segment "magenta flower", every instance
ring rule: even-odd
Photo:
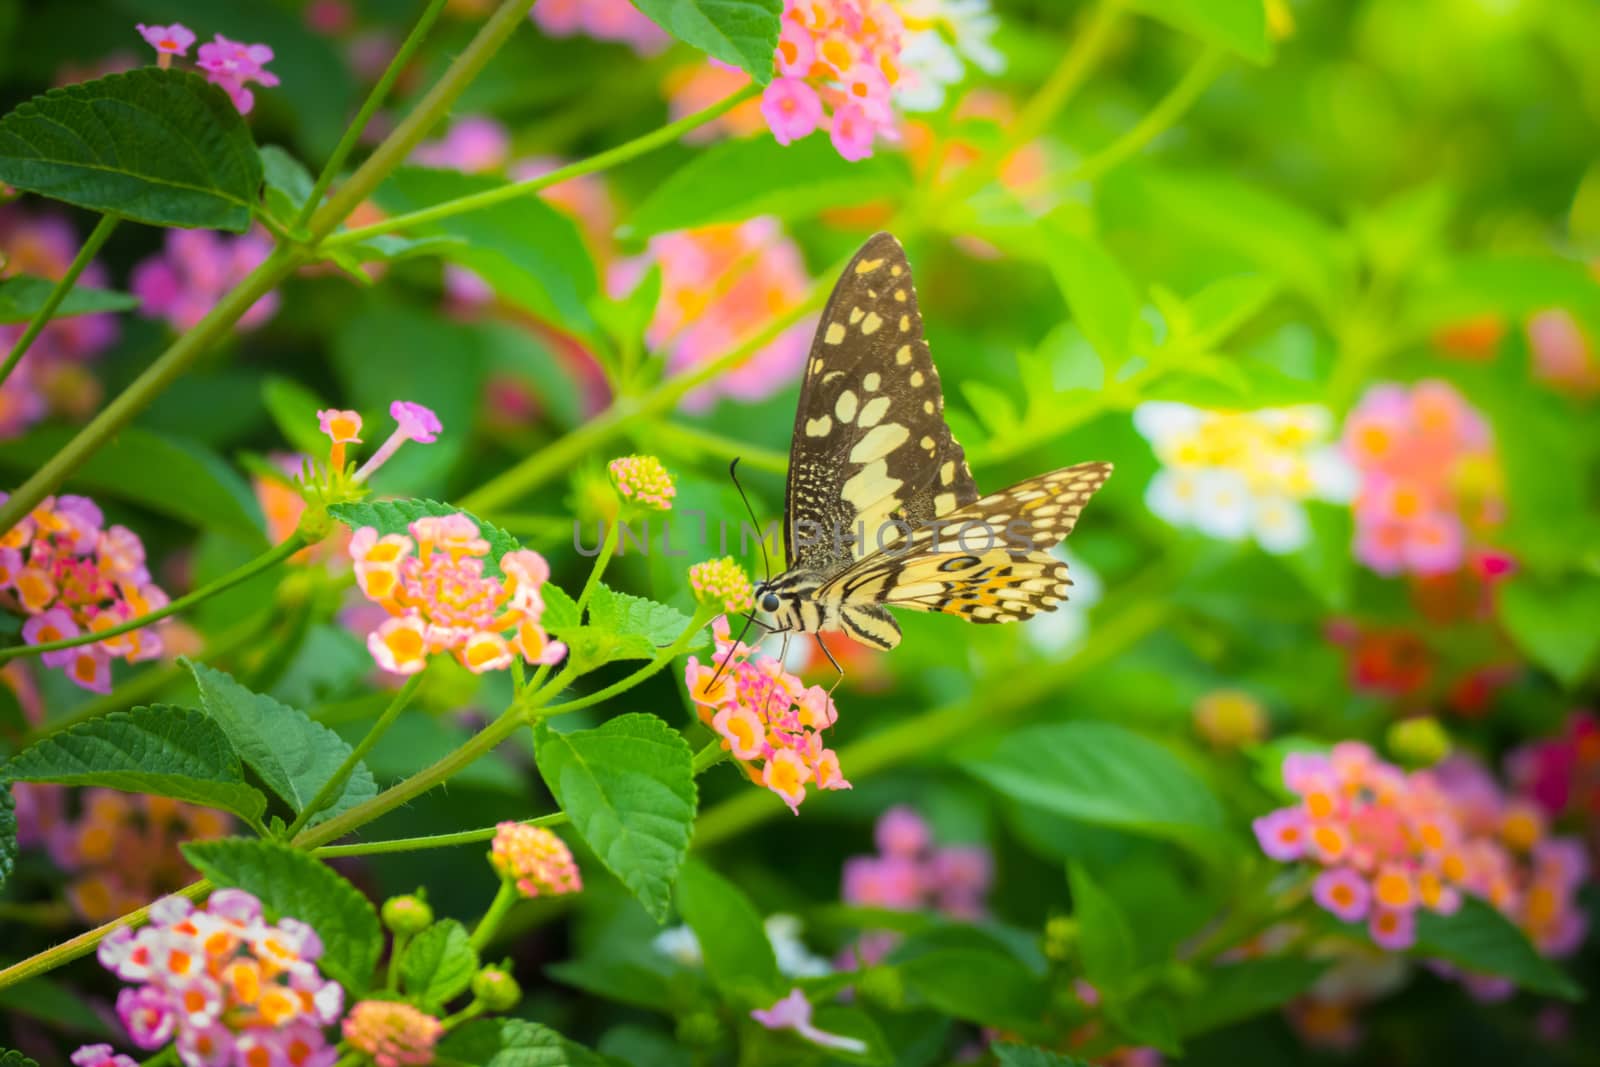
[[[833,114],[830,132],[830,139],[842,158],[852,162],[871,157],[877,128],[864,108],[860,105],[852,103],[836,109]]]
[[[533,7],[530,17],[544,33],[557,38],[585,34],[599,40],[624,43],[641,55],[653,55],[663,50],[672,41],[665,31],[626,0],[542,0]]]
[[[1371,901],[1371,890],[1368,882],[1354,871],[1347,868],[1329,868],[1319,874],[1313,884],[1313,897],[1320,906],[1340,919],[1350,922],[1359,921],[1366,917]]]
[[[1306,850],[1307,823],[1303,810],[1297,807],[1281,809],[1255,819],[1251,825],[1264,855],[1282,862],[1292,861],[1301,857]]]
[[[1413,910],[1398,910],[1379,907],[1374,909],[1368,921],[1368,930],[1375,944],[1391,951],[1403,951],[1415,943],[1415,914]]]
[[[111,1045],[101,1044],[82,1046],[70,1056],[70,1061],[73,1067],[138,1067],[137,1062],[125,1054],[115,1053]]]
[[[164,252],[141,261],[132,272],[130,288],[141,303],[141,312],[148,317],[165,319],[177,330],[187,330],[199,323],[228,291],[265,260],[271,250],[271,241],[257,231],[234,238],[221,236],[210,231],[174,229],[166,231]],[[276,292],[261,296],[239,320],[240,329],[257,328],[274,316],[281,302]]]
[[[762,93],[761,111],[779,144],[786,145],[808,136],[818,128],[824,117],[822,102],[813,88],[799,78],[775,78]]]
[[[926,821],[910,806],[898,805],[887,810],[880,816],[875,828],[875,841],[880,851],[887,855],[914,856],[926,849],[931,841],[931,833]]]
[[[134,988],[124,988],[116,999],[116,1012],[132,1042],[140,1048],[153,1049],[166,1044],[172,1037],[178,1025],[178,1016],[166,991],[151,985]]]
[[[205,72],[208,80],[225,90],[241,114],[246,114],[253,108],[254,94],[245,86],[251,81],[268,88],[280,84],[277,76],[265,70],[264,65],[275,57],[270,46],[263,44],[248,44],[232,41],[217,33],[213,42],[199,46],[196,66]]]
[[[418,145],[412,156],[412,162],[423,166],[455,170],[470,174],[498,171],[504,168],[511,156],[511,138],[505,126],[494,119],[484,116],[466,116],[455,121],[443,138]]]
[[[813,1006],[800,989],[796,988],[770,1008],[753,1010],[750,1016],[769,1030],[792,1030],[804,1039],[820,1047],[856,1054],[863,1054],[868,1046],[861,1040],[820,1030],[812,1024]]]
[[[136,28],[145,41],[158,52],[158,64],[164,68],[168,66],[172,56],[186,57],[189,47],[196,41],[196,34],[180,23],[174,23],[169,26],[147,25],[140,23]]]
[[[391,404],[390,413],[397,423],[396,428],[373,455],[355,473],[356,482],[365,482],[408,441],[431,444],[442,430],[442,424],[433,411],[422,405],[411,402],[396,401]]]

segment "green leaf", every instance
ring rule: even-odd
[[[241,888],[260,898],[270,920],[291,916],[314,927],[326,950],[318,965],[354,996],[367,990],[382,947],[383,936],[376,909],[350,882],[307,853],[276,841],[232,838],[184,844],[181,849],[190,862],[216,885]]]
[[[782,0],[634,0],[634,6],[674,37],[717,59],[747,71],[758,84],[766,85],[772,78],[783,7]]]
[[[944,948],[921,954],[899,965],[905,985],[942,1013],[990,1026],[1025,1031],[1036,1029],[1046,1000],[1044,983],[1018,960],[999,951],[976,948]]]
[[[1178,1011],[1178,1028],[1185,1037],[1216,1029],[1274,1010],[1307,990],[1328,967],[1327,961],[1286,958],[1264,958],[1212,967],[1204,972],[1205,987],[1182,1002]]]
[[[0,326],[28,322],[43,306],[56,285],[54,280],[20,274],[0,282]],[[79,284],[70,290],[52,315],[52,319],[92,313],[124,311],[138,306],[138,299],[127,293],[85,287]]]
[[[0,1049],[0,1067],[39,1067],[37,1062],[19,1051],[10,1049]]]
[[[1216,848],[1224,829],[1220,805],[1205,785],[1165,748],[1137,734],[1109,723],[1084,721],[1040,726],[1011,733],[985,758],[968,762],[966,769],[1005,796],[1022,803],[1088,822],[1170,838],[1199,849]]]
[[[613,591],[602,583],[597,585],[591,597],[589,608],[591,622],[595,626],[615,634],[642,638],[653,651],[672,644],[682,635],[692,620],[677,609],[649,599]],[[706,643],[703,633],[690,647],[698,647]]]
[[[592,1054],[567,1042],[559,1033],[539,1024],[516,1018],[475,1019],[459,1027],[440,1043],[433,1063],[450,1067],[573,1067],[593,1060]]]
[[[1222,46],[1255,63],[1264,64],[1272,59],[1273,47],[1266,20],[1265,5],[1258,0],[1136,0],[1136,6],[1148,14],[1204,41]]]
[[[691,748],[681,735],[656,716],[632,713],[613,718],[597,728],[561,734],[542,723],[535,735],[538,770],[576,830],[601,861],[640,901],[659,923],[667,918],[671,887],[686,854],[697,808]]]
[[[990,1046],[990,1050],[995,1056],[1000,1067],[1089,1067],[1085,1060],[1031,1046],[1007,1043],[1000,1043]]]
[[[263,382],[261,388],[262,402],[285,441],[296,450],[311,456],[325,457],[329,440],[320,432],[316,412],[326,406],[317,395],[296,381],[271,374]]]
[[[497,577],[502,576],[498,561],[506,554],[522,547],[512,535],[452,505],[430,500],[411,499],[386,501],[368,500],[336,504],[329,508],[330,516],[354,531],[369,525],[376,528],[380,535],[409,534],[409,525],[418,518],[463,513],[477,523],[481,535],[490,545],[489,555],[484,559],[484,574]]]
[[[239,759],[221,728],[199,711],[164,704],[108,714],[41,739],[0,767],[0,780],[42,782],[79,786],[99,786],[128,792],[153,794],[234,812],[253,824],[258,823],[266,807],[266,797],[245,782]]]
[[[1412,953],[1424,958],[1440,958],[1471,972],[1503,977],[1532,992],[1572,1000],[1582,999],[1582,989],[1566,974],[1532,945],[1522,931],[1497,909],[1477,897],[1465,896],[1460,907],[1453,915],[1443,916],[1423,909],[1417,912],[1417,943]]]
[[[222,728],[240,758],[259,775],[262,781],[298,815],[351,754],[351,747],[331,729],[311,720],[304,712],[246,688],[229,675],[204,664],[181,659],[194,675],[205,711]],[[311,826],[377,795],[377,784],[366,765],[358,762],[343,786],[326,807],[310,819]]]
[[[225,93],[194,73],[146,67],[84,83],[55,89],[21,104],[0,120],[0,182],[82,207],[155,225],[214,228],[243,233],[249,227],[263,168],[246,124]]]
[[[1114,369],[1124,363],[1135,350],[1135,328],[1139,322],[1140,301],[1133,284],[1114,257],[1093,239],[1072,233],[1059,226],[1049,226],[1040,246],[1065,298],[1074,320],[1107,367]]]
[[[592,995],[626,1004],[670,1013],[682,995],[681,977],[671,963],[660,957],[650,961],[617,958],[608,954],[590,954],[580,958],[547,965],[543,972],[558,981]]]
[[[787,991],[759,913],[742,890],[701,862],[686,863],[677,885],[677,910],[699,940],[708,976],[724,997],[740,1006],[767,1008]]]
[[[215,453],[197,443],[127,426],[72,473],[70,484],[78,489],[131,502],[201,528],[221,531],[252,544],[264,543],[262,511],[247,483]],[[30,474],[57,453],[75,434],[66,427],[48,427],[0,444],[0,464]]]
[[[15,811],[15,800],[10,784],[0,778],[0,887],[4,886],[14,868],[18,852],[17,839],[18,823]]]
[[[642,238],[665,232],[769,214],[785,221],[809,218],[823,210],[901,196],[912,186],[903,159],[884,153],[853,163],[843,160],[825,137],[818,135],[784,147],[765,134],[751,139],[726,141],[694,154],[690,160],[657,186],[632,213],[622,231],[629,238]]]
[[[1600,627],[1594,624],[1600,617],[1600,577],[1575,573],[1561,580],[1550,580],[1526,573],[1515,576],[1500,592],[1499,599],[1502,620],[1516,645],[1569,689],[1577,687],[1593,670],[1600,647]]]
[[[274,144],[259,148],[265,186],[264,197],[268,208],[275,219],[287,226],[294,222],[313,189],[316,181],[305,166],[285,149]]]
[[[594,327],[586,305],[598,290],[597,272],[574,222],[536,196],[526,195],[495,205],[410,229],[412,237],[448,237],[458,243],[438,246],[437,253],[478,273],[500,296],[583,334]],[[379,188],[375,199],[384,210],[397,214],[420,210],[447,201],[502,187],[507,183],[494,177],[415,167],[401,167]]]
[[[1127,917],[1114,899],[1094,881],[1082,864],[1071,864],[1070,879],[1074,908],[1073,914],[1079,933],[1079,948],[1085,978],[1104,994],[1113,997],[1120,996],[1138,969],[1138,948]]]
[[[1202,348],[1212,348],[1222,343],[1263,310],[1278,294],[1280,286],[1274,279],[1252,274],[1247,274],[1220,279],[1206,286],[1189,298],[1187,308],[1195,344]]]
[[[406,947],[400,966],[402,987],[407,996],[416,998],[424,1010],[437,1015],[445,1004],[468,988],[479,965],[478,956],[463,925],[454,919],[445,919],[427,928]]]
[[[551,584],[547,584],[541,591],[545,604],[545,610],[540,622],[552,633],[561,636],[577,628],[581,622],[581,617],[575,600],[563,590]]]

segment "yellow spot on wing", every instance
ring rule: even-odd
[[[848,423],[854,420],[857,410],[858,401],[854,392],[847,390],[838,397],[835,408],[835,413],[842,422]]]
[[[854,447],[849,455],[850,462],[863,463],[881,459],[900,446],[909,436],[909,431],[903,424],[890,423],[873,427]]]
[[[825,343],[832,345],[841,344],[846,334],[846,329],[843,324],[835,322],[829,325],[824,336]]]
[[[877,390],[881,383],[881,377],[879,373],[875,372],[871,372],[866,375],[863,380],[863,386],[867,392],[873,392]]]
[[[862,408],[858,423],[861,427],[873,427],[882,419],[889,409],[891,402],[889,398],[880,396],[866,403]]]
[[[878,330],[882,323],[881,317],[874,312],[868,312],[865,316],[861,323],[861,330],[863,334],[869,336]]]
[[[857,275],[869,273],[878,269],[882,266],[884,261],[881,257],[877,259],[863,260],[856,265],[855,272]],[[896,267],[893,272],[898,274],[900,268]]]
[[[849,323],[853,325],[859,322],[863,317],[865,313],[859,306],[852,308],[849,314]]]
[[[901,365],[910,364],[912,357],[912,353],[909,345],[903,345],[897,350],[896,357],[896,362]]]
[[[832,430],[832,418],[826,415],[817,418],[809,419],[805,425],[807,435],[813,437],[824,437]]]

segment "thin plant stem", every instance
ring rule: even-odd
[[[78,278],[89,264],[120,221],[119,216],[104,214],[98,221],[64,274],[54,287],[43,304],[32,317],[26,329],[14,344],[0,369],[0,386],[4,383],[73,288]]]
[[[414,696],[421,684],[424,671],[410,676],[363,738],[350,752],[333,775],[328,778],[309,802],[303,808],[286,832],[285,837],[293,838],[305,824],[332,801],[343,787],[350,774],[387,731]]]
[[[605,170],[676,141],[683,135],[712,121],[755,96],[760,87],[751,85],[708,107],[613,148],[538,176],[451,200],[330,237],[321,243],[324,248],[339,247],[492,206],[533,194],[571,179]]]
[[[323,168],[294,223],[295,230],[303,229],[316,211],[323,197],[357,144],[368,123],[387,97],[391,88],[422,43],[449,0],[430,0],[427,6],[346,130]]]
[[[315,856],[326,858],[364,856],[461,846],[492,840],[499,830],[498,825],[451,833],[341,845],[320,846],[312,851]],[[521,821],[524,826],[549,827],[563,824],[569,820],[564,810]]]
[[[663,648],[643,667],[611,685],[585,696],[543,708],[540,717],[549,717],[574,711],[597,704],[636,686],[653,675],[685,651],[701,629],[716,616],[716,608],[700,607],[684,631],[672,644]]]
[[[469,942],[473,949],[480,951],[491,941],[504,918],[518,899],[519,894],[513,882],[507,878],[502,878],[499,888],[490,905],[474,929]]]
[[[665,420],[653,424],[648,433],[651,438],[660,440],[665,448],[695,456],[702,454],[712,454],[724,460],[739,459],[744,467],[781,475],[788,471],[788,458],[784,453],[759,447],[696,427]]]
[[[40,654],[90,644],[139,629],[191,607],[281,563],[305,546],[306,541],[296,533],[263,554],[219,578],[171,602],[157,610],[103,630],[85,632],[75,637],[36,644],[26,644],[0,649],[0,663],[23,655]]]
[[[312,242],[321,242],[364,201],[393,170],[404,162],[416,147],[447,114],[456,100],[524,21],[535,0],[504,0],[424,97],[339,189],[312,216],[307,226]]]
[[[1182,77],[1142,119],[1110,144],[1086,158],[1070,170],[1065,177],[1066,181],[1092,183],[1125,161],[1177,122],[1214,81],[1225,64],[1225,55],[1221,48],[1212,46],[1207,48]]]
[[[619,537],[621,522],[617,516],[607,526],[607,530],[588,577],[576,603],[576,608],[580,621],[584,610],[592,596],[615,550]]]

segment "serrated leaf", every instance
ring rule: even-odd
[[[1035,1047],[1009,1043],[998,1043],[989,1047],[1001,1067],[1089,1067],[1086,1061],[1067,1055]]]
[[[26,275],[17,275],[0,282],[0,326],[28,322],[43,306],[56,285],[54,280]],[[84,287],[80,282],[70,290],[53,313],[52,319],[95,313],[124,311],[138,306],[139,300],[128,293]]]
[[[291,224],[296,219],[314,187],[315,181],[308,169],[284,148],[274,145],[260,147],[259,152],[263,170],[265,202],[273,217],[285,225]]]
[[[37,1062],[19,1051],[11,1049],[0,1049],[0,1067],[39,1067]]]
[[[157,225],[213,228],[243,233],[249,227],[263,168],[247,125],[222,90],[192,72],[145,67],[84,83],[53,89],[16,107],[0,121],[0,182],[89,209]]]
[[[594,1060],[593,1054],[574,1046],[553,1029],[525,1020],[512,1018],[475,1019],[459,1027],[439,1044],[433,1062],[440,1065],[466,1067],[576,1067]]]
[[[1477,897],[1465,896],[1455,914],[1445,916],[1421,909],[1417,912],[1417,944],[1414,953],[1427,958],[1439,958],[1471,972],[1508,978],[1529,991],[1570,1000],[1580,1000],[1584,992],[1567,974],[1538,951],[1519,928],[1497,909]]]
[[[478,956],[463,925],[454,919],[445,919],[424,930],[407,946],[400,965],[402,988],[408,997],[417,998],[424,1010],[436,1014],[449,1001],[467,989],[479,965]]]
[[[677,230],[769,214],[786,221],[809,218],[824,210],[857,205],[903,195],[913,184],[904,160],[884,152],[854,163],[842,159],[825,136],[818,135],[784,147],[768,136],[723,142],[698,152],[651,191],[629,217],[621,232],[634,239]]]
[[[596,586],[589,605],[590,619],[594,626],[621,636],[643,638],[653,651],[670,645],[681,637],[692,619],[671,606],[648,599],[614,591],[602,583]],[[704,644],[703,636],[693,643],[694,647]]]
[[[242,761],[256,771],[264,783],[298,815],[351,753],[351,747],[332,730],[309,719],[305,713],[264,694],[252,692],[229,675],[204,664],[181,659],[195,677],[205,711],[222,727]],[[379,788],[365,763],[357,763],[343,786],[326,807],[310,819],[308,825],[314,825],[376,796]]]
[[[260,507],[248,483],[216,453],[195,441],[128,426],[107,442],[73,473],[74,487],[125,500],[204,529],[215,529],[252,544],[264,544],[263,521]],[[68,427],[46,427],[14,440],[0,442],[0,465],[32,474],[75,436]]]
[[[335,504],[329,508],[330,515],[353,531],[369,525],[376,528],[380,535],[395,534],[409,534],[409,524],[422,517],[467,514],[478,525],[481,535],[490,545],[489,555],[484,559],[484,574],[496,577],[502,576],[498,561],[506,554],[522,547],[512,535],[456,506],[430,500],[410,499],[406,500],[380,501],[368,500]]]
[[[578,627],[581,622],[581,617],[575,600],[563,590],[551,584],[547,584],[541,591],[545,606],[545,611],[541,618],[541,624],[551,633],[562,636]]]
[[[678,883],[676,898],[679,913],[697,937],[708,976],[726,999],[749,1008],[766,1008],[787,991],[759,913],[742,890],[701,862],[686,864]]]
[[[270,920],[291,916],[314,927],[326,948],[318,965],[354,996],[367,990],[382,947],[382,930],[374,907],[352,884],[313,856],[277,841],[230,838],[184,844],[181,849],[192,864],[216,885],[241,888],[260,898]]]
[[[1167,837],[1196,849],[1217,849],[1223,837],[1222,809],[1211,791],[1165,748],[1131,731],[1109,723],[1084,721],[1038,726],[1014,732],[1001,741],[990,756],[966,763],[966,769],[1001,793],[1018,802],[1091,823]]]
[[[199,711],[165,704],[104,715],[41,739],[0,767],[0,780],[104,787],[128,792],[154,794],[233,812],[257,824],[266,808],[266,797],[245,782],[239,758],[221,728]]]
[[[582,838],[601,861],[640,901],[659,923],[667,918],[672,884],[685,857],[693,827],[697,798],[690,747],[680,734],[654,715],[631,713],[609,720],[598,728],[561,734],[542,724],[534,735],[539,772]]]
[[[744,69],[760,84],[767,84],[772,79],[783,5],[782,0],[634,0],[634,6],[674,37],[723,62]]]

